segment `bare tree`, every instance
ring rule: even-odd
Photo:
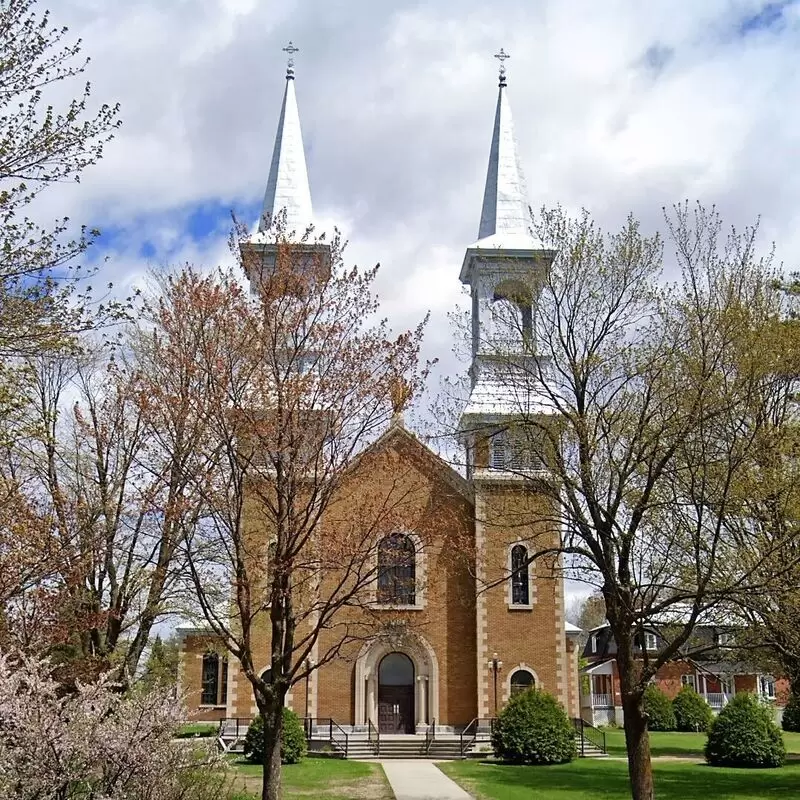
[[[496,302],[490,311],[524,347],[523,355],[511,357],[498,346],[493,366],[516,408],[508,418],[508,435],[523,442],[550,477],[520,469],[533,492],[549,494],[563,538],[555,549],[533,540],[534,558],[564,557],[570,575],[600,589],[616,647],[633,799],[650,800],[654,794],[643,693],[651,677],[665,662],[700,648],[693,630],[727,605],[774,580],[774,549],[768,547],[747,563],[741,560],[741,485],[764,421],[753,411],[756,397],[774,378],[759,356],[774,348],[773,325],[780,309],[769,258],[758,258],[755,229],[723,236],[719,216],[700,207],[693,214],[683,205],[666,219],[681,279],[674,285],[662,285],[663,245],[661,238],[643,236],[632,217],[618,234],[609,235],[597,228],[587,213],[573,220],[559,210],[543,213],[534,230],[554,261],[524,296]],[[654,625],[664,630],[657,653],[640,645]],[[531,308],[532,325],[525,326],[526,311]]]
[[[201,420],[205,433],[198,439],[194,463],[179,465],[204,499],[203,513],[186,533],[186,555],[197,599],[206,622],[234,658],[253,689],[266,734],[263,797],[272,800],[280,794],[280,746],[284,700],[291,686],[383,627],[387,636],[405,621],[402,613],[379,616],[374,610],[378,572],[374,550],[379,539],[396,530],[409,508],[420,501],[420,484],[403,465],[380,465],[365,455],[420,384],[424,371],[417,366],[422,326],[394,337],[377,315],[379,308],[370,288],[378,268],[364,271],[344,267],[339,239],[292,241],[277,223],[270,234],[255,242],[239,229],[231,242],[251,283],[251,294],[228,273],[204,277],[188,268],[163,280],[163,294],[151,307],[152,332],[141,331],[139,348],[146,348],[148,364],[159,365],[146,389],[147,403],[158,416],[166,449],[185,419],[166,417],[184,375],[192,375],[194,404],[187,416],[191,424]],[[259,640],[268,643],[270,671],[263,675],[259,663]],[[436,526],[435,510],[428,525]]]

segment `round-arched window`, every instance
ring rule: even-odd
[[[535,681],[533,676],[528,670],[522,669],[517,669],[511,676],[511,696],[515,695],[533,688],[535,688]]]

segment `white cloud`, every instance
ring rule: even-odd
[[[699,3],[557,0],[535,3],[507,0],[501,8],[475,0],[378,3],[366,0],[305,0],[278,4],[236,0],[60,0],[56,15],[84,39],[96,99],[122,102],[124,125],[101,164],[77,187],[64,187],[48,201],[55,213],[68,206],[72,217],[102,226],[123,226],[125,241],[115,241],[106,270],[123,284],[145,267],[136,252],[146,238],[157,248],[154,259],[214,261],[224,254],[222,231],[201,249],[186,228],[193,208],[205,202],[244,210],[261,201],[283,88],[284,46],[290,37],[299,47],[297,89],[315,207],[321,218],[339,220],[351,242],[349,257],[365,265],[382,261],[379,285],[387,313],[397,328],[412,324],[430,307],[432,314],[427,351],[452,366],[446,313],[461,293],[457,278],[465,246],[475,239],[495,101],[496,64],[490,56],[502,45],[510,52],[509,89],[532,205],[561,203],[569,208],[588,207],[604,224],[618,225],[631,210],[650,228],[660,225],[661,207],[688,197],[718,204],[728,220],[740,226],[761,214],[764,235],[777,241],[779,256],[794,265],[800,255],[800,178],[794,168],[798,151],[800,75],[796,69],[800,22],[797,6],[786,7],[782,26],[739,33],[743,22],[767,5],[756,0],[709,0]]]

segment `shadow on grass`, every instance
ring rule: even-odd
[[[620,761],[580,760],[571,764],[543,767],[531,767],[486,763],[463,762],[442,765],[446,773],[457,780],[463,780],[492,800],[520,800],[534,796],[557,800],[587,800],[593,798],[620,800],[631,797],[626,763]],[[800,797],[800,763],[792,763],[777,770],[752,770],[717,768],[688,763],[654,764],[656,795],[660,800],[769,800]]]

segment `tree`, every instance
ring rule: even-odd
[[[16,434],[0,465],[0,473],[21,487],[22,496],[46,518],[48,578],[31,584],[22,594],[47,608],[48,624],[18,626],[17,644],[27,650],[50,653],[55,661],[70,662],[80,675],[82,662],[94,673],[118,664],[124,682],[134,676],[155,624],[170,610],[171,593],[180,579],[179,545],[185,529],[185,518],[195,514],[199,501],[184,475],[173,466],[173,459],[187,459],[191,429],[188,425],[169,453],[162,451],[144,420],[140,381],[119,353],[115,359],[101,350],[94,353],[51,353],[27,360],[27,384],[20,389],[22,402],[14,420]],[[192,399],[188,396],[171,410],[182,414]],[[73,403],[65,409],[67,395]]]
[[[262,795],[265,800],[279,798],[282,710],[287,692],[316,668],[348,653],[348,648],[374,634],[381,622],[372,610],[378,574],[374,550],[379,539],[394,531],[406,505],[417,499],[411,479],[384,468],[380,492],[365,493],[359,488],[375,479],[373,468],[363,462],[365,448],[376,440],[420,384],[423,374],[417,363],[422,326],[392,338],[385,322],[377,319],[378,305],[370,290],[376,271],[344,267],[339,239],[295,241],[283,233],[279,221],[268,235],[254,241],[238,228],[231,244],[252,284],[250,293],[228,272],[204,276],[189,268],[165,277],[136,343],[149,422],[167,452],[183,427],[197,427],[192,460],[173,462],[203,499],[203,508],[183,542],[194,593],[207,624],[234,658],[252,687],[264,728],[264,779]],[[270,669],[263,674],[258,662],[258,636],[265,635],[270,647]],[[179,414],[174,411],[188,384],[191,405]],[[404,621],[400,613],[386,627],[387,637]]]
[[[225,791],[227,781],[218,758],[207,752],[195,754],[172,741],[184,714],[179,702],[163,689],[123,694],[108,676],[79,686],[76,692],[63,696],[47,662],[16,654],[0,654],[0,774],[0,794],[9,800],[63,800],[67,798],[102,797],[111,800],[207,800],[229,796]]]
[[[174,688],[177,684],[179,660],[180,656],[178,639],[171,637],[165,642],[158,633],[151,643],[145,667],[143,680],[146,685]]]
[[[681,279],[674,285],[662,286],[663,239],[644,236],[633,218],[614,236],[602,232],[586,213],[573,220],[560,210],[544,211],[533,227],[553,261],[533,288],[532,327],[516,331],[528,349],[524,357],[510,359],[498,350],[495,364],[500,378],[521,401],[509,428],[532,452],[534,461],[547,466],[550,481],[519,469],[535,492],[549,491],[564,537],[556,549],[534,544],[533,558],[565,557],[572,576],[600,589],[616,648],[633,800],[651,800],[654,793],[643,695],[651,677],[669,660],[698,654],[710,646],[693,635],[697,622],[710,620],[726,605],[774,581],[775,549],[748,536],[741,517],[748,462],[764,424],[757,405],[762,392],[775,378],[769,363],[780,347],[777,324],[781,306],[769,257],[758,257],[754,228],[723,237],[716,212],[679,206],[666,220]],[[659,630],[655,649],[646,645],[652,630]],[[744,562],[738,557],[745,546],[752,557]],[[531,415],[531,406],[547,411]]]
[[[581,629],[580,642],[584,647],[589,637],[589,631],[604,624],[606,619],[604,599],[599,591],[595,590],[591,594],[575,599],[567,611],[568,618]]]
[[[28,355],[60,344],[66,334],[85,329],[93,324],[87,305],[88,296],[77,297],[77,282],[65,278],[97,232],[83,229],[75,239],[69,239],[70,219],[59,220],[48,230],[23,214],[41,192],[53,183],[79,179],[81,172],[101,158],[105,144],[119,125],[119,107],[102,104],[94,114],[89,108],[91,84],[85,83],[78,97],[62,105],[63,88],[82,74],[89,60],[81,58],[80,42],[65,44],[68,29],[52,25],[48,11],[39,11],[36,0],[8,0],[0,5],[0,52],[4,66],[0,72],[0,262],[0,357]]]

